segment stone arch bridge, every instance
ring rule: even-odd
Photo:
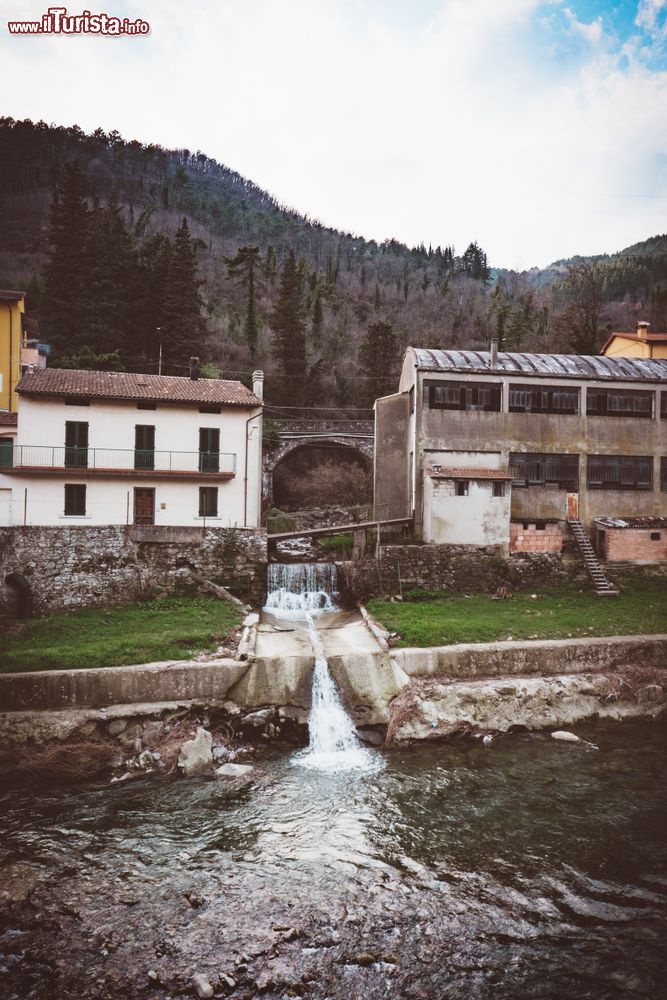
[[[340,418],[321,420],[297,419],[271,421],[276,432],[267,438],[263,450],[263,498],[265,506],[272,506],[274,495],[274,472],[282,462],[297,451],[310,448],[333,447],[337,448],[339,454],[344,454],[347,449],[357,460],[360,455],[368,467],[372,466],[374,453],[374,424],[372,420],[353,420]]]

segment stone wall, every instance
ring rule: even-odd
[[[36,614],[45,614],[72,607],[98,606],[135,600],[157,586],[173,588],[189,576],[189,570],[224,585],[244,600],[260,602],[264,594],[266,571],[266,534],[263,529],[138,527],[134,526],[68,527],[24,527],[0,528],[0,613],[13,613],[13,599],[10,589],[2,585],[7,574],[14,572],[24,575],[31,585]]]
[[[581,563],[566,563],[559,555],[539,553],[515,555],[507,559],[503,557],[501,548],[496,546],[485,547],[458,545],[413,545],[383,545],[379,560],[365,560],[359,567],[349,563],[341,563],[341,575],[360,596],[392,594],[418,587],[430,590],[450,590],[465,593],[493,593],[500,587],[519,590],[531,589],[558,584],[566,578],[583,571]]]

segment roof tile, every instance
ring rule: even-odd
[[[48,368],[25,373],[17,385],[17,392],[22,395],[33,396],[83,396],[91,398],[158,402],[175,402],[247,407],[261,406],[261,401],[239,381],[204,379],[193,380],[188,377],[151,375],[119,372],[89,371]]]

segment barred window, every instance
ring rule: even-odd
[[[516,384],[509,384],[509,412],[526,412],[568,414],[578,414],[580,409],[580,389],[576,387],[565,387]]]
[[[606,456],[592,455],[588,457],[587,470],[587,482],[589,489],[624,490],[651,490],[653,485],[653,459],[649,456]]]
[[[626,390],[614,388],[589,388],[587,392],[587,415],[645,418],[652,418],[655,394],[651,391],[633,390]]]
[[[439,409],[500,412],[501,404],[502,386],[496,383],[461,381],[429,381],[424,383],[425,406],[431,409]]]
[[[525,453],[510,453],[510,469],[513,479],[513,487],[553,487],[574,491],[578,490],[579,476],[579,456],[575,454]]]

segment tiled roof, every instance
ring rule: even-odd
[[[625,340],[629,340],[634,342],[651,343],[667,343],[667,333],[646,333],[641,336],[639,334],[631,332],[612,332],[603,346],[601,353],[604,353],[607,348],[615,338],[621,338]]]
[[[421,370],[449,373],[476,373],[553,378],[667,382],[667,359],[613,358],[602,356],[592,356],[498,352],[496,365],[492,369],[490,352],[445,350],[412,348],[417,368]]]
[[[510,480],[513,478],[511,474],[497,469],[479,468],[443,468],[433,469],[428,470],[431,478],[438,479],[485,479],[498,481],[499,480]]]
[[[24,298],[28,293],[24,291],[0,289],[0,302],[7,303],[15,302]]]
[[[36,396],[82,396],[90,398],[160,402],[175,402],[247,407],[261,405],[260,400],[241,383],[237,381],[206,379],[193,380],[188,377],[148,375],[130,373],[89,371],[48,368],[25,373],[17,385],[17,392],[23,395]]]
[[[0,411],[0,427],[6,427],[17,426],[17,413],[13,413],[6,411]]]

